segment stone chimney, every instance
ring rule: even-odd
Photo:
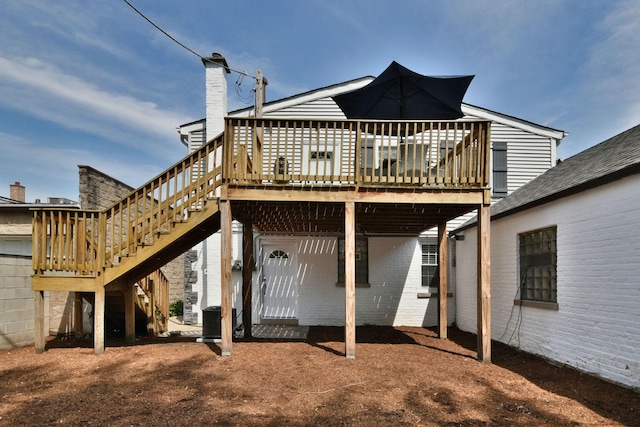
[[[217,53],[213,53],[211,57],[203,59],[203,63],[206,69],[206,141],[210,140],[224,131],[224,118],[227,114],[227,87],[226,74],[230,74],[230,69],[224,57]]]
[[[10,198],[24,203],[25,201],[25,187],[20,184],[20,182],[16,181],[15,183],[10,185]]]

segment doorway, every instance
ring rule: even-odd
[[[260,318],[264,321],[285,320],[290,321],[298,318],[298,287],[296,271],[295,244],[291,243],[283,243],[279,244],[263,244],[262,249],[262,282],[261,286],[262,298],[262,314]]]

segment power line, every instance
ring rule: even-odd
[[[139,10],[127,0],[123,0],[126,4],[149,23],[158,30],[174,42],[191,53],[197,56],[203,61],[209,62],[213,62],[211,59],[203,56],[179,41],[147,17]],[[245,72],[236,70],[226,67],[230,71],[246,76],[250,77],[257,81],[256,77],[251,76]]]

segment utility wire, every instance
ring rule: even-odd
[[[147,17],[139,10],[127,0],[123,0],[126,4],[143,18],[154,27],[174,42],[191,53],[199,57],[203,61],[209,62],[213,62],[211,59],[203,56],[179,41]],[[231,71],[242,75],[250,77],[257,81],[257,77],[251,76],[245,72],[232,69],[228,67],[226,68]]]

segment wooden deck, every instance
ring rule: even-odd
[[[243,223],[251,240],[253,231],[269,232],[340,234],[346,237],[346,356],[355,358],[354,279],[352,246],[355,234],[384,235],[415,235],[435,227],[443,231],[447,221],[476,209],[484,219],[489,210],[490,121],[405,121],[309,120],[246,118],[227,118],[224,132],[159,175],[105,211],[35,209],[33,223],[33,288],[36,292],[37,310],[44,290],[63,290],[95,293],[97,323],[105,287],[135,283],[219,229],[222,233],[222,354],[231,354],[231,221],[235,219]],[[483,227],[479,260],[487,269],[479,268],[479,294],[485,298],[479,306],[483,359],[488,361],[488,304],[488,229]],[[446,297],[441,312],[441,335],[446,336]],[[251,287],[251,271],[244,271],[244,288]],[[95,340],[96,352],[103,351],[104,341],[99,337]],[[446,233],[440,232],[440,245],[446,245]],[[249,248],[245,248],[244,259],[253,259]]]

